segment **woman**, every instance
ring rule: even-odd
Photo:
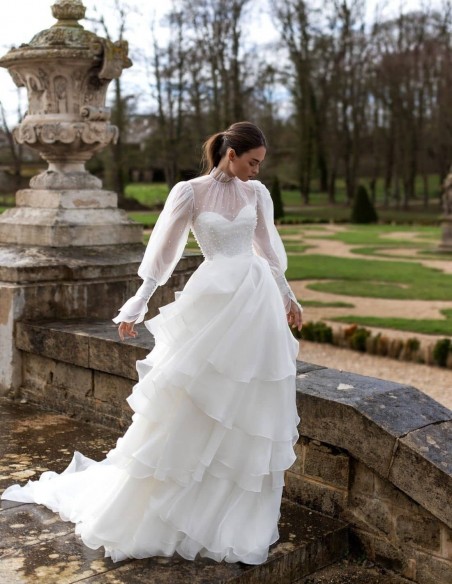
[[[170,193],[154,229],[138,272],[143,282],[136,295],[126,302],[114,320],[119,326],[119,337],[136,336],[134,324],[143,321],[153,290],[167,281],[183,252],[190,228],[196,237],[205,259],[172,302],[160,308],[160,313],[145,324],[155,337],[155,347],[144,360],[136,362],[140,380],[127,400],[135,413],[130,427],[102,462],[95,462],[76,453],[70,466],[61,475],[45,472],[38,481],[8,488],[1,498],[44,504],[75,524],[85,544],[95,549],[104,545],[106,555],[116,561],[130,557],[169,556],[176,552],[191,561],[198,555],[220,561],[260,564],[267,559],[269,545],[277,540],[284,472],[295,460],[293,446],[298,437],[295,386],[297,343],[285,322],[302,329],[301,309],[284,276],[288,258],[273,222],[273,205],[267,189],[255,179],[266,153],[266,140],[259,128],[245,121],[211,137],[203,147],[209,173],[190,181],[178,183]]]

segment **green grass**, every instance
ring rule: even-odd
[[[289,262],[289,267],[286,275],[288,279],[298,279],[329,280],[308,285],[310,289],[342,295],[381,298],[435,300],[451,300],[452,280],[452,275],[412,262],[394,261],[384,261],[368,259],[356,259],[326,256],[322,255],[302,255],[288,254]]]
[[[128,213],[129,217],[138,223],[142,224],[146,228],[153,228],[156,222],[160,212],[146,212],[136,211],[138,212],[132,212]]]
[[[284,246],[287,253],[302,253],[306,251],[308,249],[312,247],[313,246],[307,245],[306,245],[292,241],[288,242],[284,242]]]
[[[353,308],[356,306],[353,304],[339,301],[335,302],[327,302],[312,300],[306,300],[304,301],[300,300],[303,306],[310,307],[314,307],[337,308]]]
[[[429,243],[435,239],[439,241],[441,235],[441,231],[439,227],[425,226],[417,226],[415,227],[403,225],[398,226],[390,225],[376,225],[360,226],[352,225],[345,231],[341,231],[324,237],[320,236],[314,236],[317,238],[337,240],[350,245],[379,245],[391,247],[419,247],[420,244],[425,245],[425,238]],[[405,233],[409,234],[416,233],[416,239],[403,239],[386,237],[392,233]]]
[[[391,247],[363,247],[353,248],[350,250],[352,254],[361,255],[372,256],[395,259],[393,260],[400,259],[407,261],[418,261],[421,259],[427,259],[447,261],[451,256],[443,253],[435,252],[434,249],[418,249],[415,255],[411,256],[399,254],[386,253],[388,249],[393,249],[392,245]]]
[[[128,185],[125,190],[125,196],[129,198],[134,198],[142,204],[151,207],[157,204],[163,204],[165,201],[169,193],[168,187],[166,183],[133,183]]]
[[[446,317],[445,320],[431,319],[416,319],[375,317],[359,316],[345,316],[332,318],[331,320],[344,323],[355,324],[362,326],[393,329],[398,330],[422,334],[439,335],[452,336],[452,310],[442,310],[441,313]]]

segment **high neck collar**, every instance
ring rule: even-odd
[[[215,180],[219,182],[226,183],[232,181],[235,177],[229,175],[217,167],[215,167],[211,170],[210,174]]]

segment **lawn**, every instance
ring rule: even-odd
[[[381,328],[386,328],[416,333],[423,334],[430,334],[448,336],[452,336],[452,310],[443,310],[440,312],[444,315],[445,319],[441,320],[437,319],[421,319],[391,318],[364,316],[353,316],[353,315],[331,318],[334,321],[362,326]]]
[[[296,254],[288,254],[289,264],[286,276],[291,279],[325,280],[310,284],[310,289],[348,296],[358,296],[378,298],[433,300],[452,300],[452,274],[445,274],[438,270],[426,267],[412,261],[385,261],[369,259],[355,259],[322,255]]]

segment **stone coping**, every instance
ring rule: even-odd
[[[314,365],[298,361],[297,366],[297,403],[301,422],[299,430],[301,435],[341,448],[388,480],[448,526],[452,528],[452,463],[451,456],[452,434],[452,411],[437,402],[414,387]],[[105,372],[136,381],[135,361],[144,358],[153,346],[153,339],[141,325],[138,338],[120,342],[115,324],[104,321],[62,321],[50,322],[17,323],[16,344],[18,349],[82,367]]]
[[[300,434],[341,448],[385,478],[447,525],[452,528],[452,507],[450,503],[452,495],[452,411],[434,400],[414,387],[333,369],[312,369],[308,364],[302,364],[297,380],[297,401],[299,414],[301,418]]]
[[[74,280],[90,280],[94,278],[103,278],[114,279],[120,277],[130,277],[131,265],[135,274],[142,259],[146,247],[141,244],[122,244],[118,245],[83,247],[35,247],[15,245],[0,245],[0,281],[15,283]],[[184,271],[196,268],[202,259],[201,254],[185,252],[172,274],[176,275],[178,271]]]

